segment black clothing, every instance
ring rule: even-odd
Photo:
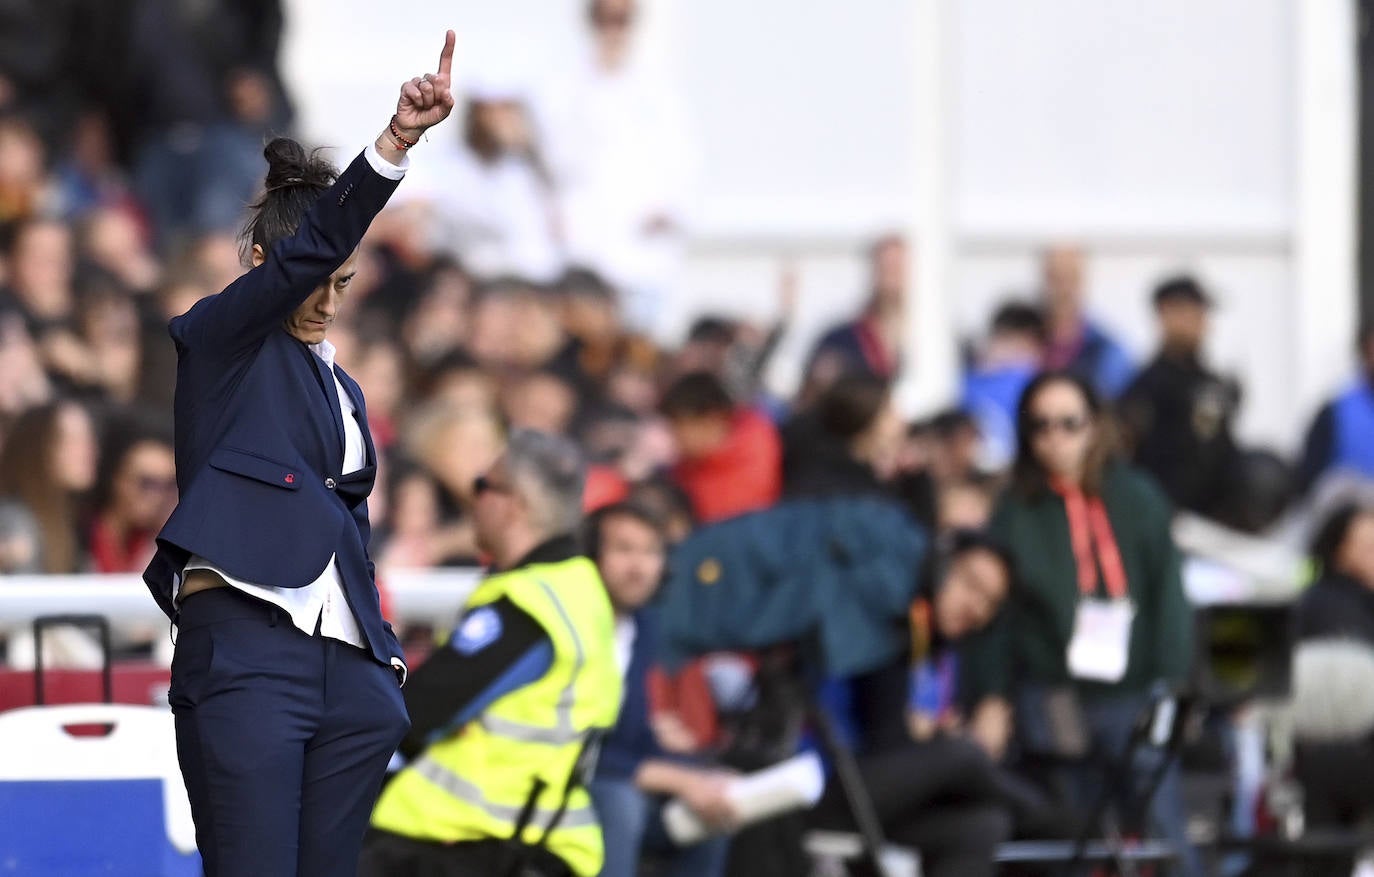
[[[549,852],[538,848],[495,840],[487,840],[445,845],[419,841],[373,828],[369,830],[359,864],[358,877],[390,877],[395,874],[406,874],[415,877],[574,877],[566,864]]]
[[[1207,515],[1216,515],[1234,486],[1238,452],[1231,432],[1241,395],[1234,382],[1207,369],[1195,355],[1162,352],[1133,381],[1119,402],[1122,416],[1134,444],[1134,462],[1154,475],[1176,506]]]
[[[1299,641],[1326,638],[1352,638],[1374,645],[1374,591],[1354,579],[1329,573],[1310,587],[1299,600],[1295,614],[1296,636]]]

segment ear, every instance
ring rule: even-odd
[[[252,267],[257,267],[261,265],[265,262],[265,252],[260,244],[255,243],[252,245],[251,258]]]

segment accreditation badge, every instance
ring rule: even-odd
[[[1129,659],[1129,650],[1135,607],[1129,599],[1084,598],[1079,601],[1076,613],[1073,634],[1067,651],[1067,664],[1071,676],[1076,679],[1108,683],[1118,682],[1125,676]]]

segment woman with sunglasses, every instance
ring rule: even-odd
[[[1098,804],[1106,783],[1127,808],[1148,792],[1161,765],[1159,749],[1140,750],[1129,767],[1104,769],[1125,753],[1135,725],[1159,691],[1185,680],[1191,657],[1191,613],[1181,585],[1179,553],[1170,534],[1171,509],[1161,490],[1145,475],[1116,459],[1110,419],[1093,389],[1078,376],[1054,371],[1041,374],[1026,388],[1018,408],[1016,457],[1012,483],[995,510],[991,530],[1011,549],[1021,582],[1003,619],[970,651],[967,672],[980,699],[974,730],[993,753],[1002,753],[1014,726],[1019,750],[1025,755],[1049,757],[1071,801],[1084,811]],[[1180,849],[1175,873],[1199,874],[1195,851],[1187,846],[1176,766],[1165,771],[1150,806],[1148,832],[1165,836]]]

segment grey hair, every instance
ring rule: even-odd
[[[527,429],[513,431],[508,440],[505,455],[506,465],[513,487],[529,507],[531,523],[546,537],[576,532],[581,519],[583,495],[586,478],[586,464],[583,454],[576,444],[565,438]]]

